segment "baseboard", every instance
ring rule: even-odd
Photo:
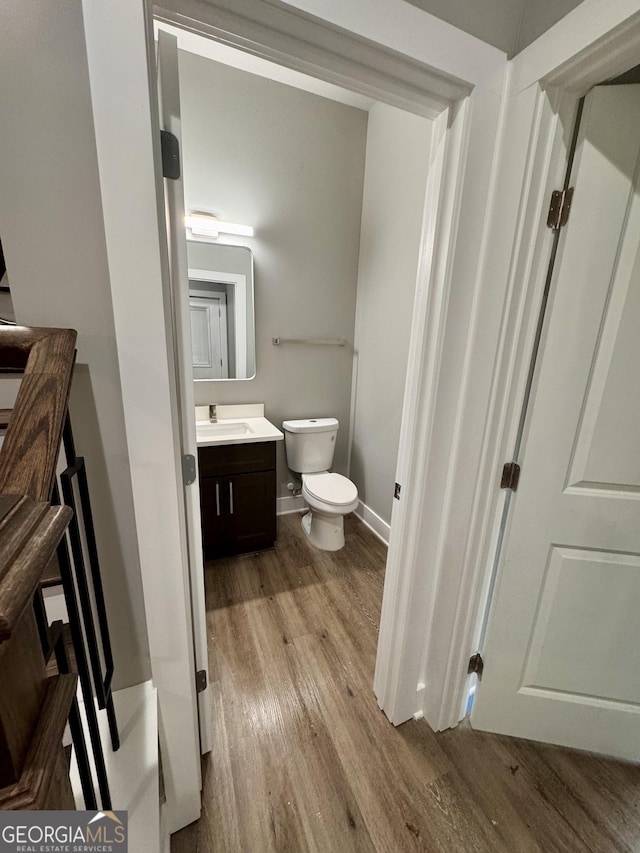
[[[305,507],[305,502],[301,495],[296,496],[288,496],[277,498],[276,503],[276,507],[277,515],[284,515],[304,511]]]
[[[360,501],[354,514],[388,547],[390,532],[390,525],[386,522],[376,513],[361,501]],[[302,496],[286,496],[277,498],[277,515],[283,515],[301,512],[305,510],[306,506]]]
[[[384,544],[388,546],[390,534],[390,525],[386,522],[375,512],[361,501],[360,501],[356,510],[355,514]]]

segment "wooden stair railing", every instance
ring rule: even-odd
[[[22,494],[40,502],[49,502],[54,479],[66,413],[74,363],[76,332],[71,330],[16,327],[0,327],[0,369],[23,371],[21,383],[0,453],[0,494]]]
[[[22,371],[22,380],[0,452],[0,809],[48,809],[75,808],[61,739],[75,695],[76,675],[67,674],[47,678],[40,639],[32,605],[39,583],[73,514],[67,507],[51,507],[49,503],[66,414],[75,354],[76,331],[68,330],[16,327],[1,327],[0,332],[0,370]]]

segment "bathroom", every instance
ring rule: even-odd
[[[185,202],[186,213],[209,213],[225,221],[249,224],[254,230],[253,237],[222,235],[213,242],[187,231],[189,268],[215,267],[211,245],[247,246],[253,253],[256,375],[250,380],[194,381],[195,406],[264,403],[266,417],[279,428],[286,419],[334,417],[340,422],[332,470],[353,480],[360,501],[356,514],[388,543],[405,379],[431,141],[431,121],[254,58],[163,24],[162,28],[178,35]],[[289,486],[301,484],[287,467],[283,440],[276,443],[276,490],[278,514],[303,510],[304,502]],[[273,339],[334,339],[347,345],[272,344]]]

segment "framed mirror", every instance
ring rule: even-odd
[[[199,241],[187,241],[190,311],[194,381],[246,380],[254,378],[256,370],[255,356],[254,286],[253,255],[248,247]]]

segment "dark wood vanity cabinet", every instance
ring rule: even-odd
[[[272,547],[276,538],[276,504],[275,441],[258,443],[199,447],[198,451],[203,542],[205,561],[223,556],[245,553]]]

